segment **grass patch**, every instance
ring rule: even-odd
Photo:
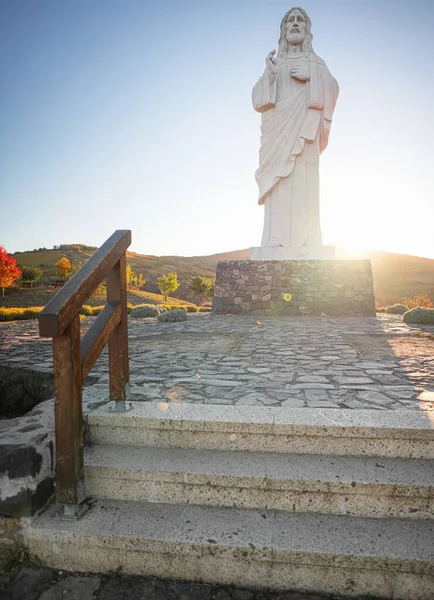
[[[21,288],[6,295],[4,299],[0,297],[0,308],[14,308],[43,307],[50,301],[59,290],[51,286],[42,286],[31,288]],[[129,305],[146,304],[163,304],[176,307],[183,306],[195,306],[194,304],[177,298],[168,298],[165,302],[162,295],[138,290],[127,290],[127,301]],[[93,308],[98,308],[106,303],[106,292],[96,294],[85,303]]]
[[[54,382],[51,374],[37,372],[10,367],[0,366],[0,419],[16,418],[24,415],[34,408],[38,404],[54,396]]]

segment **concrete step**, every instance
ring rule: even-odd
[[[398,459],[384,459],[360,457],[342,457],[241,452],[229,452],[186,449],[175,449],[96,445],[86,449],[85,458],[86,492],[95,498],[249,508],[259,508],[328,514],[370,516],[388,516],[414,518],[434,518],[434,460]]]
[[[27,530],[30,556],[48,566],[60,569],[99,572],[119,571],[125,573],[189,580],[195,580],[260,588],[305,590],[354,596],[366,595],[397,600],[431,600],[434,587],[434,521],[385,518],[372,518],[189,506],[108,500],[98,500],[81,520],[69,522],[53,518],[54,508],[43,514]]]
[[[154,447],[207,449],[214,450],[249,451],[344,456],[373,456],[407,458],[434,458],[434,413],[415,410],[355,410],[257,407],[245,406],[220,406],[134,402],[132,411],[117,414],[109,412],[107,405],[90,413],[87,418],[87,428],[88,440],[95,443]]]

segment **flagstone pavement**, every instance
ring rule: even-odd
[[[427,410],[434,409],[434,327],[407,326],[398,315],[380,315],[376,318],[276,317],[262,317],[219,316],[199,313],[189,315],[184,323],[161,323],[154,319],[136,319],[129,317],[129,342],[131,398],[142,402],[225,404],[258,406],[361,409],[404,409]],[[39,338],[37,320],[0,324],[0,364],[50,372],[52,368],[52,340]],[[90,385],[84,388],[83,399],[85,410],[93,408],[108,400],[108,353],[105,349],[90,374]],[[82,322],[83,331],[91,324],[94,318],[87,318]]]

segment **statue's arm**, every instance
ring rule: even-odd
[[[271,81],[266,71],[253,88],[252,99],[253,106],[256,111],[261,113],[272,108],[274,108],[276,100],[276,83],[275,78]]]
[[[252,101],[255,110],[261,113],[274,107],[276,102],[276,86],[277,66],[274,57],[276,51],[272,50],[266,58],[266,68],[264,73],[255,86],[254,86],[252,94]]]
[[[338,97],[339,93],[339,86],[337,80],[332,76],[330,72],[325,65],[323,68],[322,80],[323,78],[324,100],[324,119],[331,122]]]
[[[320,152],[322,153],[327,146],[331,127],[332,119],[339,93],[339,86],[337,81],[331,74],[326,65],[321,67],[321,76],[324,94],[324,103],[322,123],[320,139]]]

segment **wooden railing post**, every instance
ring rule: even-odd
[[[56,467],[56,498],[64,517],[78,518],[87,510],[84,476],[82,401],[82,384],[104,347],[109,344],[110,399],[115,401],[114,411],[121,412],[132,408],[132,403],[126,404],[129,384],[126,275],[126,251],[131,243],[131,230],[117,230],[74,275],[39,314],[39,332],[41,337],[53,338],[53,361],[55,385]],[[107,303],[81,340],[79,312],[84,303],[105,277],[107,281]]]
[[[120,322],[111,334],[109,341],[109,351],[110,399],[116,402],[113,411],[120,412],[127,410],[127,405],[126,401],[129,387],[128,331],[127,310],[126,271],[126,254],[124,254],[116,264],[108,271],[107,278],[107,302],[120,302]]]
[[[80,319],[78,314],[63,333],[53,338],[53,362],[55,389],[56,458],[56,497],[58,504],[64,506],[65,516],[79,516],[81,505],[85,499],[83,445],[82,394],[82,384],[80,338]]]

